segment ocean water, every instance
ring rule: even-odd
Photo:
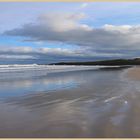
[[[125,76],[127,68],[110,67],[92,66],[53,66],[39,65],[33,64],[35,65],[0,65],[0,113],[1,111],[0,120],[0,137],[30,137],[34,138],[39,137],[60,137],[69,138],[73,137],[77,138],[86,137],[96,138],[100,137],[104,138],[125,137],[140,137],[140,94],[139,81],[132,81]]]

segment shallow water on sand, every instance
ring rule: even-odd
[[[12,73],[12,78],[9,77],[4,79],[0,79],[0,113],[1,111],[0,120],[0,137],[140,137],[140,90],[139,86],[140,82],[131,81],[122,76],[126,69],[114,69],[110,70],[104,69],[95,69],[93,70],[83,70],[68,72],[51,73],[42,75],[32,75],[25,77],[16,77],[17,73]],[[6,77],[6,73],[4,76]]]

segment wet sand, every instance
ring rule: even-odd
[[[138,67],[134,67],[128,70],[127,74],[128,78],[132,79],[133,80],[140,80],[140,67],[136,66]]]
[[[80,137],[86,138],[90,137],[95,138],[127,138],[140,137],[140,123],[139,119],[140,115],[140,97],[138,92],[133,95],[129,94],[121,97],[111,98],[113,97],[102,97],[105,99],[100,99],[96,98],[90,92],[85,96],[85,91],[77,90],[75,92],[81,96],[76,95],[75,97],[73,91],[62,90],[57,95],[57,97],[55,92],[53,92],[48,95],[42,94],[32,95],[20,98],[14,98],[6,101],[1,106],[0,110],[2,114],[0,117],[0,122],[2,127],[0,129],[0,137],[44,137],[67,138]],[[69,96],[69,94],[73,94],[73,96]],[[7,105],[5,104],[7,101]]]
[[[15,83],[17,83],[21,80],[20,86],[22,85],[21,89],[32,87],[31,89],[35,89],[31,94],[31,92],[21,95],[15,94],[15,96],[10,96],[12,95],[4,90],[5,97],[1,92],[0,105],[0,125],[1,123],[0,132],[0,137],[27,138],[140,138],[140,90],[139,88],[140,82],[136,83],[132,79],[127,80],[121,75],[125,72],[131,70],[131,68],[127,69],[113,70],[96,70],[62,73],[53,74],[41,77],[35,79],[19,80],[15,79]],[[62,86],[54,90],[47,90],[46,86],[50,84],[57,86],[57,84]],[[10,87],[11,81],[2,82],[5,88],[9,87],[12,94],[12,88]],[[39,84],[45,83],[44,87],[41,87],[42,92],[38,92]],[[31,83],[28,86],[24,83]],[[15,90],[15,84],[14,86],[13,95]],[[19,89],[17,93],[21,93]],[[2,86],[1,89],[2,92]]]

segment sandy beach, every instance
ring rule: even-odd
[[[46,74],[46,70],[36,70],[37,75],[33,74],[27,70],[19,72],[13,72],[10,78],[11,71],[6,73],[5,74],[5,79],[0,78],[0,88],[1,92],[0,97],[0,125],[1,123],[0,132],[0,137],[3,138],[38,138],[84,138],[133,138],[131,137],[140,138],[140,120],[139,122],[140,114],[140,88],[139,90],[140,81],[132,80],[131,79],[136,72],[139,74],[140,68],[135,67],[127,69],[127,68],[122,69],[114,68],[100,68],[86,69],[81,66],[81,70],[61,72],[49,73]],[[25,73],[30,76],[25,77]],[[16,76],[20,73],[20,77]],[[4,75],[2,71],[0,74]],[[123,72],[126,74],[122,76]]]
[[[128,69],[127,73],[127,77],[131,80],[140,80],[140,67],[137,66],[135,67]]]

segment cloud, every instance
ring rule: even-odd
[[[26,59],[36,59],[32,56],[28,55],[10,55],[4,54],[6,55],[0,55],[0,59],[23,59],[21,60]]]
[[[42,47],[40,48],[25,47],[21,46],[17,47],[10,47],[12,46],[8,47],[6,46],[2,48],[0,48],[0,54],[2,58],[3,56],[3,59],[5,54],[5,58],[9,58],[11,57],[9,56],[13,56],[14,59],[14,54],[16,59],[16,56],[20,56],[21,54],[21,58],[25,56],[29,56],[30,59],[31,57],[31,56],[34,56],[31,58],[36,58],[35,57],[36,56],[35,55],[39,57],[40,56],[42,55],[47,56],[55,56],[72,57],[89,57],[100,56],[98,55],[102,56],[106,56],[110,54],[111,56],[115,54],[107,53],[103,52],[99,54],[97,53],[99,52],[93,52],[88,49],[86,49],[88,50],[80,48],[74,49],[57,48]],[[121,56],[123,54],[118,54],[116,53],[115,55],[117,56]],[[86,50],[86,52],[84,51]]]
[[[64,14],[60,13],[52,13],[50,14],[44,14],[40,16],[39,15],[38,21],[39,19],[39,23],[38,26],[46,29],[49,29],[55,32],[65,32],[78,29],[81,30],[89,30],[91,29],[88,25],[79,23],[80,20],[86,17],[84,13],[75,14],[67,13]]]
[[[110,58],[115,56],[116,57],[120,57],[124,55],[120,53],[114,53],[116,54],[109,52],[99,52],[101,53],[94,51],[94,52],[89,50],[88,48],[87,51],[85,47],[85,49],[80,48],[74,49],[56,48],[47,48],[49,47],[41,48],[36,48],[20,46],[19,47],[9,46],[11,47],[5,46],[7,47],[2,46],[4,47],[0,47],[0,58],[2,61],[0,64],[3,63],[8,63],[8,64],[12,62],[13,63],[38,63],[40,64],[64,61],[84,61],[95,60],[95,58],[104,57]]]
[[[107,24],[99,28],[95,28],[84,23],[83,24],[86,15],[82,13],[77,14],[69,13],[53,13],[49,14],[44,14],[39,17],[35,23],[25,24],[23,27],[12,30],[6,31],[2,35],[15,36],[21,36],[27,41],[43,42],[50,41],[55,43],[60,42],[69,44],[73,44],[79,46],[79,48],[70,50],[71,49],[53,48],[41,48],[35,49],[26,47],[18,48],[13,49],[15,50],[10,50],[11,52],[13,51],[17,53],[30,53],[34,56],[44,58],[44,56],[50,56],[55,58],[58,57],[62,57],[66,59],[70,57],[77,58],[83,58],[106,57],[130,57],[135,56],[137,52],[140,48],[139,46],[140,42],[140,26],[122,25],[118,26],[112,25]]]
[[[48,38],[48,33],[51,39],[52,36],[50,35],[55,35],[56,33],[56,36],[60,34],[66,33],[77,30],[78,31],[88,31],[92,30],[92,28],[85,24],[80,23],[80,20],[84,19],[86,17],[84,13],[77,14],[65,13],[53,13],[49,14],[44,14],[38,17],[38,19],[36,22],[36,23],[25,24],[24,26],[18,29],[16,29],[9,31],[7,31],[3,34],[7,35],[24,36],[30,37],[33,38],[41,38],[36,40],[50,40],[46,38]]]
[[[106,47],[125,47],[129,46],[133,44],[135,46],[139,41],[140,26],[136,26],[124,25],[120,26],[108,25],[107,24],[101,28],[94,28],[80,22],[85,16],[84,14],[44,14],[39,17],[37,22],[33,23],[27,24],[20,28],[4,32],[5,35],[16,36],[20,36],[24,37],[28,40],[33,41],[52,41],[57,42],[55,41],[61,42],[79,45],[85,46],[105,48]]]
[[[14,47],[10,46],[12,47],[5,46],[1,46],[0,49],[0,53],[10,52],[13,53],[21,53],[25,54],[23,53],[28,53],[32,52],[33,49],[30,47],[21,46],[17,47]]]
[[[80,9],[86,8],[88,5],[88,3],[83,3],[80,5]]]

